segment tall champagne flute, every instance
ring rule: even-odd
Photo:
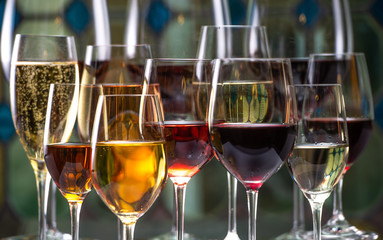
[[[295,141],[296,133],[296,107],[291,94],[287,87],[291,82],[291,67],[288,59],[233,58],[215,60],[209,110],[209,130],[213,147],[217,158],[227,171],[239,180],[246,189],[248,202],[249,220],[249,228],[248,239],[256,240],[256,217],[258,192],[265,181],[278,171],[291,152]]]
[[[190,179],[212,158],[213,154],[209,141],[206,116],[210,84],[211,64],[211,60],[185,59],[148,59],[145,71],[147,73],[146,78],[152,83],[157,82],[160,86],[160,94],[164,110],[166,147],[168,163],[168,176],[173,183],[175,192],[176,218],[176,231],[172,232],[170,238],[175,238],[181,240],[184,238],[184,221],[185,193],[187,185]]]
[[[261,26],[239,25],[211,25],[209,26],[202,26],[201,29],[200,38],[197,53],[197,57],[200,59],[210,59],[235,57],[239,58],[248,57],[261,57],[265,58],[269,57],[268,38],[267,40],[266,28]],[[228,231],[224,239],[240,239],[237,233],[236,212],[237,179],[227,172],[228,184]]]
[[[373,100],[368,71],[364,53],[349,53],[341,54],[332,53],[328,54],[311,54],[309,68],[317,69],[308,77],[309,83],[337,83],[342,84],[343,93],[345,101],[345,106],[347,114],[347,121],[349,137],[349,155],[347,160],[347,164],[339,183],[336,187],[334,193],[333,215],[323,228],[323,238],[339,238],[344,237],[348,239],[377,239],[378,235],[374,232],[361,230],[354,226],[350,225],[343,214],[342,200],[342,196],[343,177],[354,163],[366,146],[371,135],[374,117]]]
[[[298,125],[298,133],[296,143],[292,154],[287,161],[287,166],[292,177],[309,202],[311,206],[313,218],[313,240],[321,240],[321,221],[323,204],[330,195],[333,189],[340,179],[345,168],[348,154],[348,136],[346,118],[342,89],[340,84],[297,84],[291,87],[298,97],[303,96],[303,103],[299,106],[301,113]],[[310,71],[315,69],[310,68]]]
[[[121,94],[117,95],[101,95],[97,106],[91,142],[92,150],[92,157],[91,170],[94,187],[99,196],[109,208],[124,224],[124,234],[123,239],[133,239],[135,225],[138,219],[147,211],[157,198],[165,184],[167,177],[167,165],[165,153],[165,141],[162,110],[158,95],[144,94],[128,95]]]
[[[74,36],[78,55],[78,63],[81,76],[82,64],[84,60],[85,47],[89,44],[109,44],[111,41],[111,34],[109,21],[107,0],[60,1],[43,0],[37,1],[25,1],[21,3],[17,0],[6,0],[4,4],[2,19],[0,46],[1,50],[1,66],[6,80],[9,81],[10,73],[11,51],[16,34],[36,34],[59,35],[69,35]],[[56,218],[56,185],[51,183],[49,192],[47,216],[47,220],[48,236],[59,239],[66,239],[71,238],[69,234],[62,233],[57,229]],[[18,176],[23,176],[22,173]]]
[[[49,93],[44,136],[44,157],[47,168],[54,182],[61,193],[67,200],[70,206],[71,222],[71,234],[73,240],[79,240],[79,222],[80,212],[83,201],[92,188],[92,184],[90,170],[91,155],[90,136],[89,132],[80,132],[85,129],[75,127],[76,123],[82,120],[83,116],[91,112],[81,108],[86,105],[89,109],[93,109],[91,103],[91,98],[86,98],[83,96],[92,96],[91,94],[83,93],[84,91],[88,92],[93,91],[93,85],[89,88],[85,86],[81,87],[82,104],[80,106],[80,88],[79,84],[60,84],[51,84]],[[85,121],[89,124],[92,121]]]
[[[39,224],[38,239],[45,239],[46,235],[46,217],[48,190],[47,186],[50,182],[50,176],[47,171],[44,159],[43,148],[43,136],[49,89],[49,84],[58,82],[69,83],[79,83],[79,75],[74,37],[64,36],[34,35],[16,35],[11,64],[10,81],[10,101],[13,121],[18,135],[34,171],[36,178],[38,194],[39,218]]]

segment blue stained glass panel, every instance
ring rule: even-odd
[[[167,24],[170,20],[171,16],[171,13],[167,6],[160,0],[154,0],[156,1],[152,1],[149,7],[149,10],[147,15],[146,20],[148,24],[153,31],[158,34],[163,31],[163,30]]]
[[[76,32],[78,33],[82,32],[86,28],[90,21],[90,14],[88,9],[84,2],[78,0],[74,0],[68,7],[65,12],[65,18],[70,27]]]
[[[10,107],[6,104],[4,104],[4,103],[0,105],[0,141],[5,142],[9,141],[12,136],[14,135],[15,131],[13,123],[12,118]]]
[[[302,1],[299,5],[298,3],[296,10],[297,18],[301,20],[299,21],[304,24],[304,26],[308,27],[309,28],[315,25],[316,22],[319,18],[319,13],[320,13],[319,9],[319,5],[317,1],[315,0],[302,0]]]

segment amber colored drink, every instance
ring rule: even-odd
[[[108,207],[126,223],[134,222],[149,209],[161,191],[166,181],[167,169],[164,147],[165,142],[161,141],[137,141],[133,142],[123,141],[113,141],[111,142],[99,142],[95,145],[95,149],[92,166],[92,179],[96,190],[98,194]]]
[[[46,145],[45,152],[45,159],[47,168],[52,177],[53,180],[64,197],[69,201],[82,201],[90,191],[92,187],[90,172],[91,149],[89,144],[77,143],[60,143],[58,144],[52,144]]]

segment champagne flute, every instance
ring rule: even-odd
[[[269,57],[269,52],[266,28],[261,26],[239,25],[219,25],[215,26],[211,25],[212,26],[202,26],[201,29],[200,38],[197,53],[197,57],[200,59],[210,59],[236,57],[238,58],[243,57],[262,57],[264,58]],[[228,183],[228,231],[224,239],[238,239],[236,218],[237,180],[229,173],[227,173]]]
[[[313,218],[313,240],[321,240],[321,221],[323,204],[330,195],[333,189],[340,179],[345,168],[348,154],[348,137],[346,117],[341,85],[339,84],[297,84],[291,87],[298,97],[303,96],[303,102],[300,106],[300,110],[301,114],[298,125],[298,134],[295,146],[292,154],[287,161],[287,166],[292,177],[309,202],[311,206]],[[310,68],[309,73],[316,70],[314,68]]]
[[[91,190],[92,186],[90,171],[91,154],[90,141],[90,133],[80,132],[85,128],[76,128],[75,124],[82,119],[82,114],[90,112],[88,111],[78,111],[81,109],[79,104],[80,88],[79,84],[60,84],[51,84],[49,93],[44,136],[44,157],[47,168],[54,182],[61,193],[67,200],[70,206],[71,222],[71,230],[72,240],[79,240],[79,220],[81,208],[84,199]],[[89,99],[82,97],[82,106],[85,105],[90,109],[92,108]],[[82,87],[81,91],[90,91],[86,88]],[[92,95],[82,93],[81,96],[90,96]],[[89,124],[91,121],[85,121]]]
[[[213,154],[210,144],[208,134],[206,113],[208,101],[209,84],[211,69],[211,60],[185,59],[148,59],[145,71],[147,73],[146,78],[152,83],[159,83],[162,102],[164,110],[165,128],[166,145],[168,164],[168,175],[174,186],[176,210],[176,231],[172,232],[170,238],[175,238],[181,240],[184,238],[184,221],[185,193],[187,185],[190,179],[212,158]]]
[[[135,225],[138,219],[147,211],[157,198],[165,184],[167,177],[167,166],[165,152],[165,143],[162,108],[157,95],[147,94],[128,95],[120,94],[118,95],[100,95],[95,116],[91,142],[92,150],[92,156],[91,171],[93,184],[98,195],[109,208],[124,224],[124,234],[123,239],[133,239]]]
[[[46,219],[48,188],[51,179],[47,171],[44,159],[43,148],[43,136],[49,89],[49,84],[58,82],[73,83],[79,83],[79,77],[75,44],[73,37],[67,36],[31,35],[16,35],[11,64],[10,81],[10,101],[13,121],[18,135],[34,171],[36,178],[38,194],[39,218],[39,222],[38,239],[45,239],[46,235]]]
[[[89,44],[107,44],[111,42],[111,35],[108,12],[107,0],[101,0],[95,1],[91,0],[73,1],[75,2],[45,0],[35,1],[25,1],[21,3],[17,0],[8,0],[4,2],[3,9],[0,47],[1,61],[4,77],[10,82],[10,67],[12,48],[16,34],[38,34],[61,35],[69,35],[74,36],[78,55],[78,64],[81,77],[82,65],[84,59],[85,47]],[[62,233],[57,229],[56,218],[56,185],[51,182],[49,193],[47,215],[47,225],[48,231],[47,235],[49,238],[66,239],[70,238],[70,234]],[[21,172],[18,176],[23,176]]]
[[[291,82],[291,67],[288,59],[231,58],[214,60],[213,81],[209,109],[209,130],[213,147],[219,161],[226,169],[243,184],[246,189],[248,201],[249,221],[249,228],[248,239],[256,240],[256,217],[258,192],[264,182],[280,169],[283,163],[292,151],[296,135],[296,108],[287,87]]]
[[[346,166],[339,183],[335,188],[334,195],[333,214],[326,224],[323,228],[323,238],[339,238],[344,237],[348,239],[377,239],[379,234],[369,231],[361,230],[354,226],[350,225],[343,214],[342,199],[342,189],[344,176],[364,149],[367,144],[372,132],[372,123],[374,119],[374,111],[372,94],[367,66],[365,58],[363,53],[346,53],[342,54],[331,53],[327,54],[312,54],[310,57],[310,67],[317,69],[309,77],[309,83],[337,83],[342,84],[342,88],[345,101],[345,106],[347,114],[347,121],[349,137],[349,153]]]

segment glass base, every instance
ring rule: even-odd
[[[350,240],[354,239],[369,240],[373,240],[378,239],[378,234],[374,232],[361,230],[357,228],[354,226],[348,224],[332,225],[328,225],[328,224],[322,227],[322,239],[330,239],[339,238],[350,239]]]
[[[176,240],[178,239],[176,231],[171,231],[164,234],[151,238],[149,239],[152,240]],[[184,233],[183,239],[186,240],[197,240],[197,238],[196,237],[189,233]]]
[[[304,231],[300,230],[290,230],[292,231],[283,234],[275,238],[275,240],[300,240],[305,239],[301,236],[304,235]]]
[[[48,230],[47,237],[46,235],[46,240],[72,240],[72,239],[71,235],[66,233],[62,233],[56,230]],[[39,239],[37,235],[38,234],[33,234],[29,235],[25,235],[13,236],[5,238],[2,238],[2,240],[37,240]],[[79,238],[82,240],[92,240],[89,238]]]
[[[240,240],[240,239],[237,233],[235,232],[231,232],[229,231],[225,237],[224,240]]]

